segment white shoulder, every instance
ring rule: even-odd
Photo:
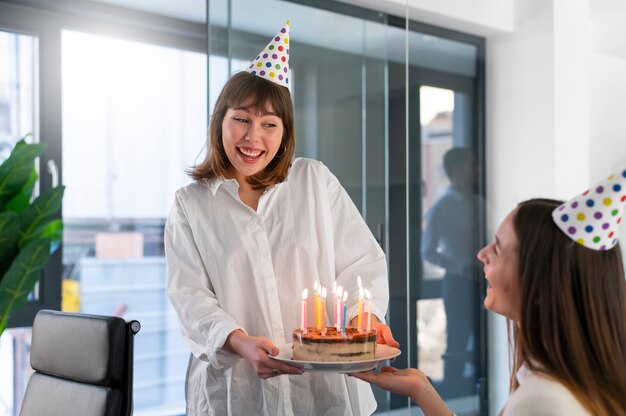
[[[563,415],[574,416],[588,416],[589,414],[572,393],[563,385],[556,381],[540,375],[535,374],[529,375],[522,385],[513,393],[507,402],[503,412],[503,416],[517,416],[526,415],[549,416],[559,416]]]
[[[307,158],[296,158],[293,162],[289,174],[290,177],[298,178],[311,177],[327,181],[332,174],[328,168],[320,161]]]

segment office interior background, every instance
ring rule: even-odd
[[[200,158],[205,146],[208,115],[228,75],[244,68],[287,19],[291,19],[291,69],[297,133],[296,155],[322,160],[339,178],[388,256],[391,300],[387,319],[402,347],[402,354],[392,365],[426,370],[457,415],[496,414],[508,395],[508,360],[506,323],[481,308],[485,282],[478,274],[464,295],[473,299],[470,324],[448,321],[441,293],[443,270],[420,256],[427,211],[449,185],[440,161],[450,147],[470,148],[476,158],[476,195],[474,240],[477,246],[490,240],[498,224],[516,203],[535,196],[567,198],[626,164],[626,5],[620,0],[353,0],[347,1],[315,0],[151,0],[4,0],[0,2],[0,161],[6,158],[18,138],[30,132],[50,147],[39,163],[41,191],[59,182],[67,187],[63,205],[64,239],[27,306],[14,316],[0,340],[0,415],[16,415],[30,372],[28,357],[32,317],[42,307],[121,316],[140,320],[143,327],[135,342],[135,415],[175,415],[184,414],[184,384],[188,353],[164,291],[165,277],[162,231],[175,190],[191,181],[184,171]],[[380,415],[419,414],[407,399],[375,389]],[[463,326],[469,326],[468,347],[456,374],[445,343]]]

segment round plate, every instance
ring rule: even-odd
[[[292,359],[292,343],[277,345],[280,351],[278,355],[270,357],[279,361],[302,368],[306,371],[313,372],[324,372],[347,373],[367,371],[375,369],[382,363],[387,360],[393,359],[401,353],[399,349],[383,344],[377,344],[376,349],[375,358],[361,361],[337,362],[313,362],[296,360]]]

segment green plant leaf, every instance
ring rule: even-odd
[[[25,303],[28,295],[31,291],[40,277],[40,273],[47,263],[50,255],[50,239],[35,239],[22,248],[11,264],[0,283],[0,334],[5,329],[9,315],[24,303]]]
[[[37,238],[37,232],[41,232],[41,228],[55,216],[60,211],[61,207],[64,190],[64,186],[49,189],[38,196],[30,206],[25,209],[20,218],[20,227],[22,234],[18,245],[21,247],[28,243],[31,239]]]
[[[0,211],[4,211],[8,201],[23,188],[25,183],[29,180],[35,159],[44,153],[48,145],[44,143],[26,144],[22,139],[15,147],[9,157],[0,166]]]
[[[31,198],[34,187],[38,178],[37,172],[34,165],[31,170],[31,174],[27,181],[19,192],[8,201],[5,209],[8,211],[12,211],[21,214],[24,210],[29,204]]]
[[[57,249],[60,244],[63,234],[63,223],[61,219],[57,219],[41,224],[33,234],[33,238],[47,238],[51,240],[51,254]]]
[[[13,212],[0,213],[0,280],[9,267],[12,261],[17,254],[18,250],[17,244],[20,235],[19,230],[19,216]]]

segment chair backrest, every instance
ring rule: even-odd
[[[20,416],[112,416],[132,414],[133,363],[133,336],[141,329],[138,321],[127,322],[119,317],[82,314],[43,310],[37,314],[33,325],[30,362],[34,372],[29,380],[24,399],[21,407]]]

